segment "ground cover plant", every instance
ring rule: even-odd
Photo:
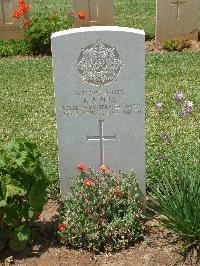
[[[130,243],[134,243],[142,236],[144,228],[143,225],[144,217],[141,208],[140,195],[137,183],[135,179],[134,173],[126,174],[121,174],[113,172],[105,165],[100,166],[100,171],[94,171],[87,167],[85,163],[81,163],[76,167],[81,173],[72,179],[72,194],[67,196],[59,212],[60,225],[58,227],[58,232],[62,243],[69,246],[88,249],[96,252],[105,251],[115,251],[127,247]]]

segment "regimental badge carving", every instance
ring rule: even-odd
[[[79,56],[78,61],[77,67],[83,81],[96,86],[106,85],[112,82],[116,79],[120,72],[121,66],[121,61],[117,50],[113,47],[104,43],[99,40],[95,43],[90,45],[83,49]]]

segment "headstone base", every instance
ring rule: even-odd
[[[10,25],[12,26],[2,25],[4,26],[0,26],[0,40],[20,40],[24,39],[23,33],[23,29],[21,27],[17,26]]]

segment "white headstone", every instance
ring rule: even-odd
[[[103,26],[107,26],[114,25],[114,0],[72,0],[72,7],[74,12],[76,13],[80,11],[85,12],[86,16],[86,20],[81,20],[78,18],[76,18],[75,26],[77,27],[84,26],[92,26],[96,25]]]
[[[117,170],[124,172],[134,171],[142,192],[145,196],[145,119],[144,86],[145,53],[144,46],[145,36],[143,31],[129,28],[95,26],[93,27],[72,29],[52,34],[53,67],[55,88],[58,138],[59,160],[61,187],[61,191],[62,195],[66,195],[69,190],[69,177],[77,175],[76,165],[81,162],[88,164],[92,169],[98,169],[100,165],[104,164],[108,165],[110,169]]]
[[[183,38],[187,39],[198,40],[198,20],[199,10],[198,8],[199,0],[157,0],[157,10],[156,33],[156,41],[163,41],[168,39],[179,38]]]

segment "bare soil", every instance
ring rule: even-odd
[[[37,222],[38,232],[40,236],[38,241],[27,247],[24,251],[19,254],[11,252],[8,249],[3,251],[0,255],[1,265],[7,266],[11,264],[18,266],[63,266],[67,265],[74,266],[127,266],[170,266],[174,265],[179,266],[200,265],[200,260],[198,263],[196,251],[191,252],[186,258],[178,253],[180,245],[175,237],[169,232],[160,227],[155,219],[153,219],[147,223],[147,233],[143,241],[128,249],[115,254],[101,254],[97,255],[87,251],[70,249],[58,243],[57,239],[53,234],[56,224],[56,217],[58,213],[58,205],[54,202],[50,200],[45,206],[45,207]]]
[[[145,42],[145,47],[146,53],[154,53],[152,54],[159,53],[166,53],[169,52],[165,50],[164,51],[163,46],[161,42],[157,42],[154,40],[150,40]],[[191,47],[183,49],[183,53],[185,51],[200,51],[200,42],[195,41],[191,41]]]

